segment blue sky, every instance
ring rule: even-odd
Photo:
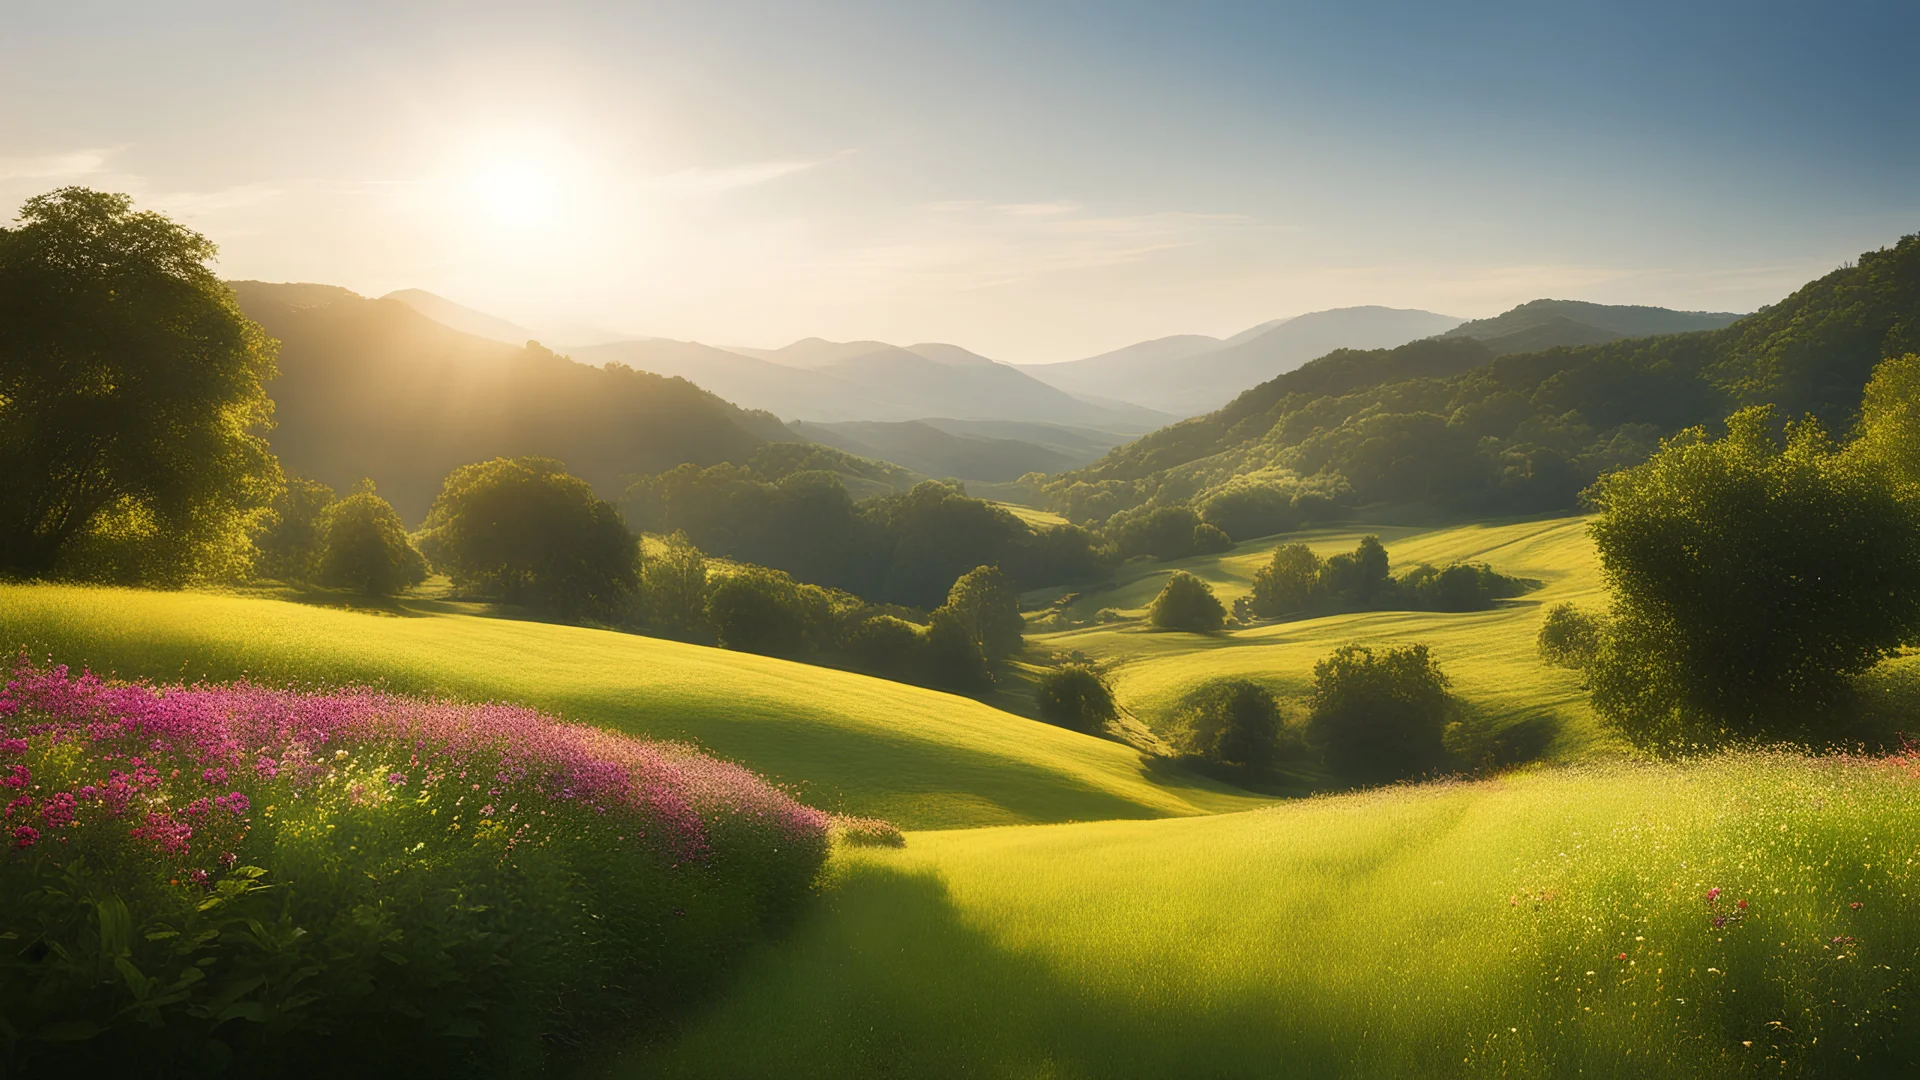
[[[1269,317],[1370,302],[1480,317],[1539,295],[1748,311],[1865,250],[1920,230],[1919,4],[1281,4],[88,4],[11,5],[0,41],[0,201],[70,182],[125,190],[192,223],[219,243],[228,276],[335,282],[368,293],[419,286],[560,335],[588,327],[761,346],[807,336],[953,341],[1008,361],[1062,360],[1173,332],[1231,333]]]

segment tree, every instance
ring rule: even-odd
[[[1444,731],[1457,706],[1448,690],[1449,680],[1438,668],[1424,643],[1376,651],[1371,648],[1349,643],[1315,665],[1308,735],[1323,747],[1328,763],[1340,774],[1359,781],[1382,782],[1422,775],[1445,760]]]
[[[815,587],[797,585],[788,574],[764,567],[745,565],[714,580],[708,589],[706,617],[723,648],[793,658],[817,648],[820,623],[824,620],[825,610],[815,611],[808,591],[825,594]]]
[[[985,657],[969,631],[952,612],[942,608],[935,611],[930,618],[927,635],[927,664],[926,675],[929,685],[969,693],[992,685],[993,677]]]
[[[998,567],[979,566],[958,578],[953,584],[943,609],[952,613],[976,644],[989,663],[997,663],[1021,650],[1025,623],[1018,608],[1018,597]]]
[[[1149,612],[1149,621],[1155,628],[1200,633],[1216,632],[1224,626],[1226,611],[1208,583],[1184,571],[1175,571],[1152,603]]]
[[[0,476],[0,572],[32,576],[72,572],[170,582],[242,571],[251,552],[248,533],[279,488],[279,468],[259,433],[271,424],[272,407],[261,382],[274,374],[274,343],[238,311],[232,295],[207,266],[216,249],[208,240],[154,212],[135,212],[129,197],[70,187],[26,200],[16,228],[0,228]],[[99,540],[91,552],[75,553],[90,537]]]
[[[1550,665],[1578,670],[1588,667],[1597,655],[1603,642],[1604,622],[1569,602],[1562,602],[1549,611],[1537,636],[1537,649],[1542,659]]]
[[[1210,681],[1188,695],[1176,710],[1173,727],[1175,745],[1182,751],[1214,763],[1266,768],[1278,757],[1282,732],[1278,704],[1270,690],[1247,679],[1225,678]]]
[[[917,681],[925,675],[927,635],[924,629],[896,616],[881,614],[863,619],[848,629],[840,643],[841,650],[854,666],[865,673],[901,681]]]
[[[640,575],[640,604],[642,621],[655,631],[686,640],[703,640],[710,628],[706,620],[708,571],[704,554],[689,541],[685,533],[677,531],[666,539],[660,552],[642,560]]]
[[[307,581],[315,578],[324,544],[325,513],[335,502],[335,491],[325,484],[289,474],[279,496],[274,500],[266,529],[255,540],[256,551],[255,570],[263,576],[286,581]]]
[[[1784,444],[1775,434],[1772,409],[1756,406],[1731,416],[1725,437],[1715,440],[1695,428],[1671,439],[1645,464],[1604,477],[1588,494],[1600,513],[1591,528],[1612,597],[1612,614],[1601,650],[1587,670],[1595,710],[1636,744],[1657,749],[1743,738],[1820,738],[1833,733],[1850,679],[1920,637],[1920,500],[1870,454],[1842,454],[1814,421],[1788,425]]]
[[[1308,610],[1314,605],[1323,563],[1305,544],[1293,543],[1276,548],[1268,564],[1256,572],[1253,583],[1251,605],[1253,614],[1270,617]]]
[[[1848,449],[1850,455],[1883,470],[1898,483],[1920,486],[1920,354],[1908,354],[1877,365],[1865,389],[1854,440]]]
[[[426,562],[409,539],[393,507],[375,493],[372,481],[365,481],[353,494],[328,506],[321,520],[322,540],[317,569],[317,580],[324,585],[349,588],[371,596],[391,596],[426,579]]]
[[[528,456],[463,466],[450,473],[425,522],[424,541],[428,556],[460,586],[490,591],[505,600],[570,617],[621,618],[638,586],[638,545],[612,505],[595,497],[586,483],[568,474],[559,461]]]
[[[1099,734],[1118,714],[1110,683],[1099,669],[1089,664],[1069,663],[1042,673],[1035,687],[1036,702],[1042,719],[1055,725],[1088,734]]]

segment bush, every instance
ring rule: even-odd
[[[1194,527],[1191,542],[1191,549],[1194,554],[1202,555],[1223,553],[1232,549],[1234,542],[1226,532],[1211,524],[1203,522]]]
[[[927,633],[925,678],[929,686],[962,692],[974,692],[992,685],[992,674],[985,658],[966,626],[951,612],[943,608],[935,611],[931,617]]]
[[[1069,663],[1044,672],[1036,684],[1036,701],[1042,719],[1054,725],[1089,734],[1098,734],[1119,715],[1108,680],[1098,668],[1085,663]]]
[[[1184,571],[1175,571],[1151,605],[1149,612],[1149,622],[1158,629],[1204,633],[1217,632],[1224,627],[1226,612],[1208,583]]]
[[[924,629],[896,616],[876,614],[857,623],[844,634],[841,649],[847,659],[857,670],[877,676],[902,681],[917,682],[926,677],[927,655],[927,634]]]
[[[1146,554],[1162,562],[1188,557],[1196,553],[1196,531],[1202,523],[1198,515],[1186,505],[1160,508],[1128,518],[1112,530],[1112,540],[1118,556],[1124,559]]]
[[[1657,749],[1741,739],[1829,739],[1844,719],[1849,680],[1920,637],[1920,496],[1875,455],[1841,453],[1813,422],[1789,425],[1784,444],[1776,437],[1770,408],[1753,408],[1731,416],[1726,437],[1712,441],[1698,428],[1674,437],[1643,465],[1606,476],[1588,492],[1601,514],[1591,527],[1613,601],[1608,633],[1587,673],[1594,705],[1602,718],[1639,746]]]
[[[1247,679],[1228,678],[1212,680],[1187,695],[1176,709],[1171,729],[1173,743],[1180,751],[1216,764],[1239,765],[1258,769],[1270,766],[1280,754],[1283,732],[1278,704],[1270,690]]]
[[[817,649],[827,612],[824,591],[810,586],[800,586],[784,573],[757,566],[744,566],[718,577],[708,588],[706,617],[723,648],[792,658]]]
[[[397,514],[388,502],[376,495],[371,481],[365,481],[357,492],[329,506],[321,522],[323,539],[316,579],[323,585],[348,588],[373,596],[391,596],[426,579],[425,561],[408,537]]]
[[[1315,605],[1323,563],[1305,544],[1293,543],[1276,548],[1268,564],[1255,573],[1249,609],[1257,616],[1272,617],[1310,610]]]
[[[997,663],[1019,651],[1023,645],[1024,621],[1019,610],[1017,594],[997,567],[979,566],[954,581],[942,609],[952,613],[969,634],[989,663]]]
[[[9,849],[0,853],[0,934],[15,943],[0,970],[0,1015],[7,1017],[8,1075],[187,1075],[233,1068],[271,1076],[539,1074],[550,1051],[645,1023],[681,1006],[767,923],[798,909],[825,859],[828,820],[743,770],[682,748],[559,723],[513,705],[466,706],[353,690],[318,696],[252,687],[118,687],[21,666],[0,694],[0,753],[12,797],[5,810]]]
[[[1549,610],[1537,637],[1537,648],[1542,659],[1551,665],[1578,670],[1588,667],[1597,655],[1602,644],[1604,625],[1600,619],[1583,611],[1571,602],[1564,602]]]
[[[436,566],[446,571],[458,586],[483,590],[509,602],[564,616],[616,621],[628,614],[638,583],[638,544],[611,504],[596,498],[587,483],[566,473],[560,461],[536,457],[501,459],[456,468],[449,476],[428,514],[422,541]]]
[[[1349,644],[1316,664],[1308,734],[1324,751],[1328,764],[1344,777],[1362,782],[1381,782],[1418,776],[1437,767],[1445,760],[1444,732],[1456,709],[1447,680],[1422,644],[1387,649],[1377,654],[1369,647]]]

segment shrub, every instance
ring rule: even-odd
[[[0,967],[0,1014],[7,1018],[9,1075],[186,1075],[230,1065],[260,1075],[522,1075],[541,1072],[548,1052],[676,1009],[760,928],[803,902],[825,858],[828,821],[744,770],[681,748],[560,723],[513,705],[464,706],[355,690],[312,696],[255,687],[113,686],[21,664],[0,695],[0,752],[11,800],[4,807],[10,849],[0,853],[0,934],[17,946]]]
[[[997,567],[980,566],[958,578],[950,590],[943,608],[954,615],[990,663],[997,663],[1020,650],[1023,644],[1024,621],[1019,610],[1017,594]]]
[[[1186,696],[1177,708],[1171,729],[1173,743],[1180,751],[1214,763],[1263,768],[1271,765],[1280,753],[1283,731],[1278,705],[1271,691],[1247,679],[1226,678],[1209,681]]]
[[[1128,518],[1113,530],[1113,542],[1118,556],[1123,559],[1145,554],[1161,561],[1169,561],[1190,556],[1195,553],[1196,530],[1202,523],[1196,513],[1185,505],[1160,508]]]
[[[317,576],[324,543],[325,513],[337,498],[333,489],[325,484],[290,475],[283,490],[273,503],[271,517],[265,530],[255,540],[256,552],[255,571],[262,576],[287,581],[303,582],[312,580]]]
[[[460,586],[480,589],[512,602],[560,615],[616,621],[628,613],[638,582],[638,545],[612,505],[595,497],[586,482],[567,474],[562,463],[537,456],[462,465],[448,476],[426,519],[423,542],[430,558]]]
[[[1207,633],[1222,630],[1227,613],[1207,582],[1183,571],[1175,571],[1151,605],[1149,612],[1149,622],[1158,629]]]
[[[1118,715],[1110,684],[1104,674],[1097,667],[1082,663],[1069,663],[1044,672],[1036,683],[1036,700],[1041,718],[1052,724],[1088,734],[1100,734]]]
[[[1604,627],[1603,621],[1569,602],[1562,602],[1549,611],[1537,636],[1537,648],[1542,659],[1551,665],[1573,669],[1584,669],[1592,663],[1601,646]]]
[[[900,848],[906,845],[905,837],[896,825],[883,819],[858,817],[836,814],[831,817],[831,836],[841,843],[853,846],[864,846]]]
[[[426,562],[409,539],[398,516],[390,504],[376,494],[371,481],[364,481],[360,490],[328,507],[321,521],[322,543],[316,577],[320,584],[353,589],[371,596],[391,596],[426,579]]]
[[[1844,715],[1849,680],[1920,637],[1920,497],[1871,455],[1842,454],[1813,422],[1789,425],[1784,444],[1774,433],[1771,409],[1754,407],[1731,416],[1726,437],[1711,441],[1700,428],[1677,435],[1643,465],[1605,476],[1588,494],[1601,513],[1591,527],[1613,603],[1604,645],[1587,671],[1594,706],[1603,718],[1637,745],[1656,749],[1731,739],[1827,738]]]
[[[826,612],[823,589],[798,585],[786,573],[757,566],[743,566],[718,577],[708,588],[706,617],[723,648],[794,658],[817,647]]]
[[[1315,605],[1323,563],[1305,544],[1293,543],[1276,548],[1268,564],[1255,573],[1250,608],[1254,615],[1270,617],[1308,610]]]
[[[927,661],[927,634],[924,629],[896,616],[882,614],[869,617],[857,623],[844,634],[841,649],[848,661],[858,670],[877,676],[903,681],[918,681],[925,677]]]
[[[973,692],[992,685],[992,675],[984,656],[965,625],[951,612],[943,608],[935,611],[930,619],[926,641],[926,665],[924,677],[931,686],[963,692]]]
[[[688,540],[685,533],[676,532],[667,539],[661,552],[643,560],[640,572],[640,618],[645,625],[657,632],[687,640],[704,640],[710,631],[706,618],[708,579],[707,564],[703,553]]]
[[[1449,681],[1432,659],[1427,646],[1420,644],[1375,651],[1369,647],[1349,644],[1316,664],[1308,729],[1310,737],[1323,748],[1329,765],[1342,775],[1358,781],[1380,782],[1417,776],[1438,766],[1445,758],[1443,734],[1457,706],[1448,691]]]
[[[1202,522],[1194,527],[1191,542],[1191,549],[1194,554],[1202,555],[1223,553],[1232,549],[1233,542],[1228,533],[1210,523]]]

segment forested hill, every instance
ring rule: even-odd
[[[1495,317],[1470,321],[1445,332],[1442,337],[1471,337],[1483,341],[1497,355],[1538,351],[1555,347],[1599,344],[1624,339],[1722,328],[1742,318],[1739,314],[1674,310],[1657,307],[1599,304],[1577,301],[1542,299],[1525,303]]]
[[[1303,512],[1324,513],[1328,499],[1345,506],[1423,502],[1462,513],[1523,513],[1574,507],[1580,491],[1602,472],[1640,460],[1676,429],[1717,422],[1740,405],[1771,402],[1789,416],[1812,414],[1837,432],[1850,424],[1872,365],[1887,357],[1920,351],[1920,236],[1911,236],[1808,284],[1782,301],[1723,328],[1502,356],[1472,337],[1427,340],[1388,350],[1335,352],[1247,391],[1216,413],[1170,426],[1116,450],[1086,468],[1056,476],[1045,488],[1053,504],[1075,522],[1091,524],[1162,506],[1188,504],[1244,533],[1290,528]]]
[[[621,495],[628,474],[654,473],[684,463],[704,465],[743,460],[768,441],[793,439],[774,416],[740,409],[682,379],[668,378],[615,365],[601,368],[573,362],[536,345],[512,346],[453,331],[394,299],[371,300],[335,286],[230,282],[243,311],[280,342],[279,376],[267,385],[277,409],[271,447],[287,469],[344,490],[366,476],[410,523],[421,520],[451,469],[497,456],[540,455],[556,458],[610,500]]]

